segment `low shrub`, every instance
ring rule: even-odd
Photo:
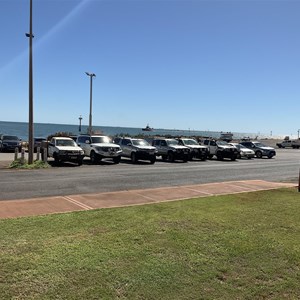
[[[14,169],[35,169],[48,168],[50,165],[46,162],[39,160],[34,161],[32,164],[28,164],[28,162],[26,159],[18,158],[18,159],[13,161],[9,166],[9,168]]]

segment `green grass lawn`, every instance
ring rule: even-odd
[[[263,192],[246,193],[124,208],[108,209],[16,219],[0,220],[0,299],[300,299],[300,194],[294,189],[282,189]]]

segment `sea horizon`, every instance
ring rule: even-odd
[[[198,136],[218,138],[223,133],[227,133],[227,131],[194,130],[186,129],[153,128],[153,131],[143,131],[142,128],[119,126],[113,126],[93,125],[92,127],[94,132],[110,136],[123,135],[129,135],[134,136],[138,135],[151,136],[159,135],[182,136]],[[34,137],[45,137],[60,132],[65,132],[75,135],[87,133],[88,125],[81,125],[81,132],[78,124],[40,123],[34,123]],[[28,122],[10,121],[0,121],[0,134],[7,134],[16,135],[23,140],[28,140]],[[259,135],[262,138],[269,138],[267,135],[259,133],[251,133],[235,132],[231,131],[234,138],[248,137],[253,138]]]

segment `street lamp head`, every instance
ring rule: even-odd
[[[91,77],[95,77],[97,76],[93,73],[85,72],[86,74],[87,75]]]

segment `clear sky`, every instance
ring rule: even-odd
[[[78,118],[82,114],[84,124],[88,124],[89,112],[89,78],[84,72],[96,73],[93,83],[93,125],[131,127],[144,127],[147,123],[155,128],[225,131],[257,133],[271,133],[275,135],[296,135],[300,125],[300,0],[234,0],[81,0],[33,0],[33,24],[34,118],[34,122],[49,123],[78,124]],[[29,0],[0,0],[0,35],[1,39],[0,54],[0,121],[28,121],[28,55],[29,41],[25,34],[29,29]]]

